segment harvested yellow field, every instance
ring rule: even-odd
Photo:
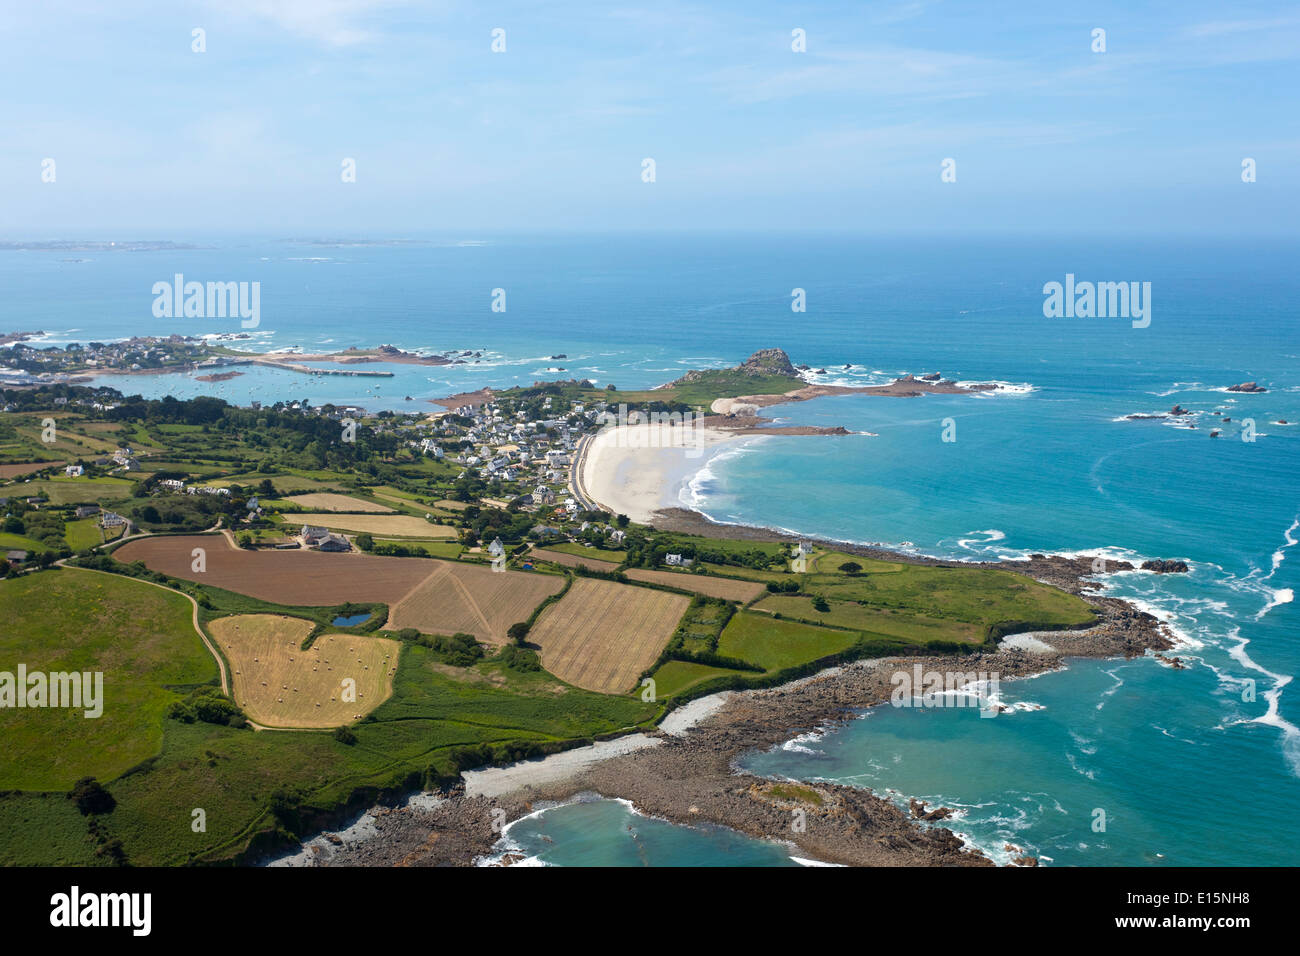
[[[472,634],[481,642],[503,646],[507,641],[507,631],[511,624],[526,621],[544,599],[559,592],[564,584],[560,576],[512,571],[495,572],[485,565],[439,561],[437,569],[392,607],[388,626],[393,629],[412,627],[424,633],[451,634],[461,632]]]
[[[329,512],[347,512],[392,513],[394,509],[372,501],[340,494],[322,492],[297,495],[284,499],[288,503],[297,505],[309,510]]]
[[[725,599],[745,604],[766,593],[765,584],[705,575],[687,574],[667,571],[643,569],[629,569],[624,572],[629,579],[664,585],[690,591],[707,596]]]
[[[431,523],[422,518],[408,515],[361,515],[318,513],[284,514],[285,522],[294,525],[307,524],[356,533],[365,532],[372,534],[392,537],[453,538],[457,536],[456,529]]]
[[[566,681],[584,689],[607,693],[624,693],[632,690],[638,676],[656,660],[689,605],[689,597],[590,578],[577,578],[564,598],[544,611],[528,635],[528,642],[540,647],[541,660],[547,670]]]
[[[314,626],[311,621],[281,615],[259,614],[218,618],[207,626],[231,667],[235,701],[255,724],[278,728],[327,728],[353,723],[382,703],[392,693],[392,678],[397,666],[400,643],[389,639],[358,635],[328,634],[317,637],[308,651],[301,650],[301,644]]]

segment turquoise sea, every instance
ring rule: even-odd
[[[129,394],[220,394],[232,402],[298,398],[404,409],[461,389],[576,376],[641,388],[672,380],[687,368],[733,365],[759,347],[780,346],[828,382],[877,383],[907,371],[1008,384],[997,395],[906,398],[832,397],[773,410],[790,422],[841,425],[870,435],[759,438],[709,459],[681,495],[713,517],[949,557],[1014,560],[1036,550],[1186,559],[1190,575],[1110,575],[1110,593],[1135,600],[1167,620],[1182,640],[1183,672],[1147,660],[1074,662],[1065,671],[1002,685],[1006,698],[1042,705],[989,721],[964,710],[873,710],[844,728],[748,758],[747,767],[770,775],[833,780],[958,808],[954,828],[1000,859],[1010,843],[1053,864],[1295,864],[1300,837],[1300,707],[1290,680],[1300,669],[1300,613],[1292,599],[1300,580],[1300,425],[1300,387],[1298,244],[1104,239],[875,240],[834,236],[582,236],[467,236],[392,246],[196,238],[187,252],[0,252],[0,330],[43,329],[49,342],[105,340],[136,334],[238,334],[238,320],[158,319],[151,314],[154,281],[261,281],[263,319],[249,341],[257,348],[332,349],[390,343],[408,349],[481,350],[479,363],[445,368],[394,366],[391,380],[323,378],[260,370],[214,385],[175,375],[104,379]],[[785,848],[632,817],[640,841],[628,839],[629,811],[619,803],[571,804],[515,825],[511,838],[546,863],[788,863]],[[1044,319],[1042,285],[1071,273],[1081,280],[1152,282],[1151,327],[1135,330],[1126,319]],[[1182,425],[1121,416],[1167,410],[1177,402],[1193,413]],[[1226,393],[1225,386],[1253,379],[1265,394]],[[790,312],[792,289],[806,289],[808,312]],[[489,310],[494,288],[506,289],[506,313]],[[1105,832],[1092,829],[1098,808],[1106,812]],[[1255,441],[1242,441],[1244,419],[1252,420]]]
[[[714,826],[684,827],[639,814],[625,800],[585,798],[532,814],[509,825],[501,845],[506,851],[521,854],[529,865],[636,866],[800,866],[799,859],[790,855],[791,848],[778,843],[754,839],[727,828]]]

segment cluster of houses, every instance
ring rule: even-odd
[[[139,470],[139,464],[132,450],[129,446],[116,448],[111,460],[118,470],[131,471]]]
[[[439,460],[448,460],[484,479],[523,484],[525,490],[513,500],[523,510],[560,505],[559,521],[566,521],[584,509],[583,504],[567,493],[578,440],[595,424],[608,403],[574,403],[563,417],[551,411],[552,398],[544,398],[540,416],[517,410],[512,416],[494,402],[465,406],[433,417],[432,434],[407,444]],[[464,450],[448,452],[447,446],[458,446]]]
[[[227,497],[231,494],[229,488],[223,487],[189,485],[182,479],[163,479],[158,482],[159,488],[165,491],[178,494],[182,493],[193,495],[197,494]]]
[[[130,447],[120,447],[115,450],[111,457],[99,457],[94,460],[95,465],[103,467],[110,467],[116,471],[138,471],[140,466],[138,461]],[[86,469],[80,464],[69,464],[64,469],[66,477],[83,477]],[[60,400],[56,399],[56,403]]]
[[[50,367],[63,373],[79,369],[103,369],[107,368],[139,370],[145,367],[155,368],[196,362],[205,353],[206,345],[200,340],[176,334],[163,337],[145,336],[112,343],[91,342],[87,344],[71,343],[66,348],[36,347],[18,341],[12,347],[19,364],[35,373],[38,378],[48,381],[54,379],[57,373],[35,371],[39,367]]]

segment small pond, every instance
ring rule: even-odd
[[[333,626],[353,626],[361,623],[367,620],[371,617],[371,613],[367,612],[361,613],[349,616],[339,616],[334,618],[332,622]]]

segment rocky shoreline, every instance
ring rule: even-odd
[[[1098,612],[1098,622],[1085,630],[1040,632],[1048,647],[991,647],[972,654],[937,657],[902,657],[860,661],[771,689],[729,692],[724,702],[688,731],[656,731],[653,744],[594,763],[585,763],[560,780],[548,774],[495,796],[466,796],[463,784],[432,806],[426,801],[377,811],[373,836],[332,849],[327,865],[394,866],[471,865],[500,852],[501,823],[587,793],[628,800],[643,814],[686,825],[719,824],[753,837],[787,842],[802,856],[844,865],[987,866],[994,863],[944,827],[921,825],[946,818],[943,809],[913,808],[911,814],[868,790],[826,783],[787,785],[738,770],[735,765],[746,754],[776,746],[796,736],[842,724],[867,708],[890,700],[892,674],[919,664],[928,671],[985,672],[1008,680],[1061,668],[1069,657],[1130,657],[1172,649],[1174,640],[1158,619],[1121,600],[1096,595],[1099,585],[1083,578],[1098,573],[1090,559],[1034,555],[1028,561],[996,565],[1055,585],[1085,598]],[[658,513],[672,530],[706,530],[714,536],[760,540],[786,540],[794,537],[767,529],[714,525],[698,514],[674,511]],[[828,541],[838,550],[896,561],[937,565],[956,563]],[[1133,570],[1128,562],[1110,562],[1105,571]],[[1034,867],[1034,857],[1021,855],[1015,864]]]

